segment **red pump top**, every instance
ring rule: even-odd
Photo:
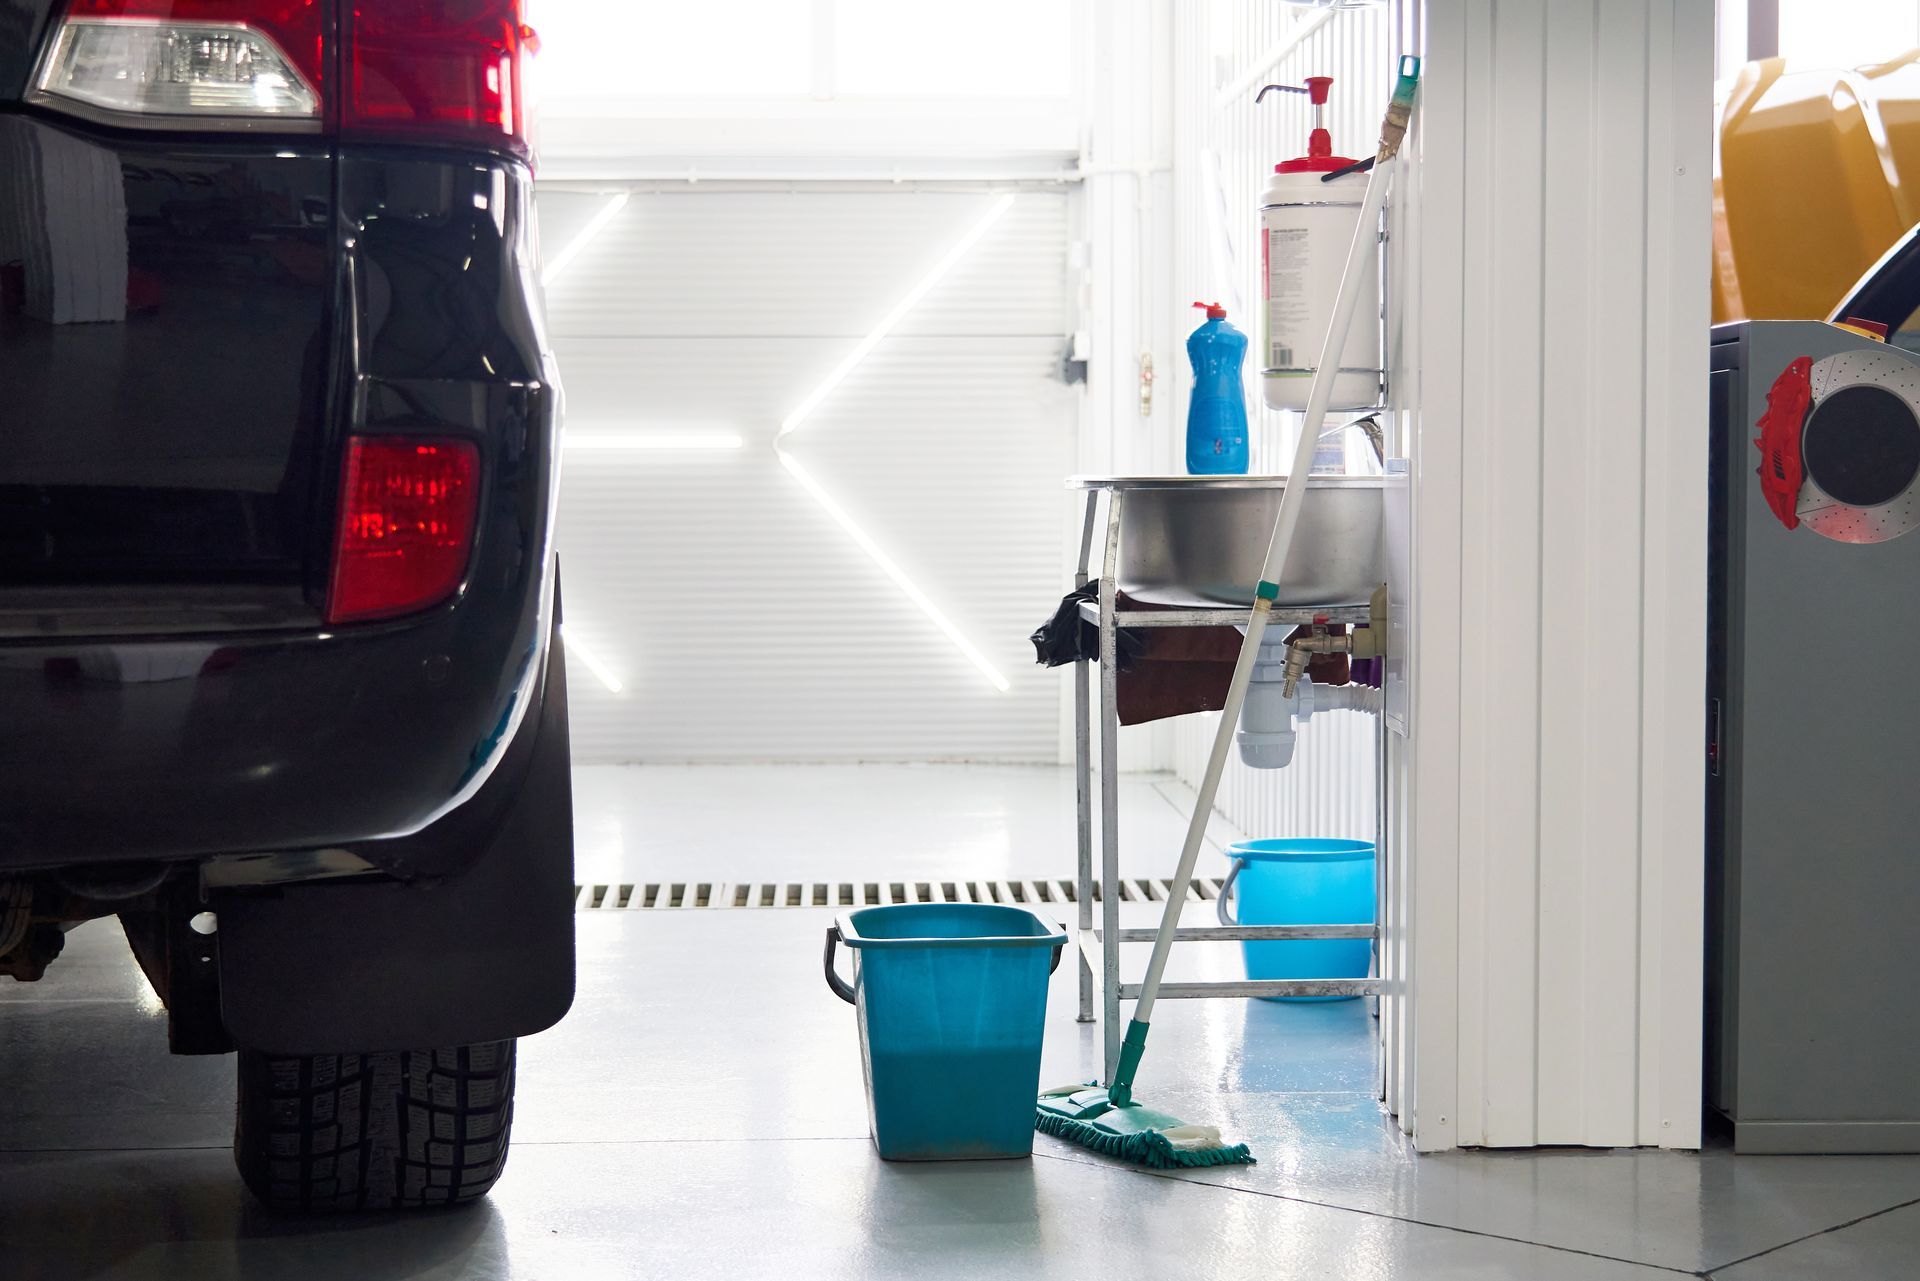
[[[1283,174],[1332,172],[1357,163],[1353,159],[1333,155],[1330,132],[1324,127],[1325,109],[1333,79],[1327,76],[1315,76],[1304,79],[1314,109],[1315,127],[1310,131],[1307,155],[1283,162],[1275,166],[1275,172]]]
[[[1223,305],[1216,302],[1211,303],[1196,301],[1191,304],[1193,308],[1202,309],[1206,311],[1208,319],[1226,319],[1227,312]]]

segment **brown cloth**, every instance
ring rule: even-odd
[[[1143,641],[1143,647],[1128,669],[1118,674],[1118,718],[1121,725],[1134,725],[1197,712],[1220,710],[1224,705],[1243,638],[1235,626],[1193,628],[1141,628],[1131,633]],[[1347,654],[1312,655],[1307,672],[1316,683],[1342,685],[1349,682],[1349,660]],[[1116,613],[1122,617],[1130,609],[1158,609],[1164,607],[1139,605],[1122,595],[1116,599]],[[1286,638],[1290,641],[1310,631],[1298,627]],[[1328,626],[1329,634],[1345,634],[1344,625]]]

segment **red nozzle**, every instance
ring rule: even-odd
[[[1354,163],[1351,159],[1334,155],[1330,132],[1325,126],[1326,106],[1334,78],[1328,76],[1306,77],[1304,82],[1313,106],[1313,126],[1309,134],[1307,154],[1275,166],[1275,173],[1287,174],[1314,172],[1325,173],[1348,167]]]
[[[1225,307],[1217,302],[1211,303],[1197,301],[1191,304],[1193,308],[1202,309],[1206,311],[1208,319],[1225,319],[1227,314]]]

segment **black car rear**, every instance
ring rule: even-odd
[[[117,913],[173,1015],[175,1046],[308,1056],[501,1042],[557,1020],[571,990],[571,888],[564,701],[551,540],[558,397],[534,276],[530,172],[520,87],[531,36],[508,0],[0,0],[0,973],[35,978],[71,921]],[[406,1203],[355,1185],[352,1204]]]

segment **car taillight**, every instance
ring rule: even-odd
[[[465,571],[474,535],[479,479],[478,451],[470,441],[403,437],[350,437],[347,445],[331,579],[325,614],[329,625],[389,618],[431,607],[455,593]]]
[[[103,112],[144,124],[165,123],[165,117],[180,117],[185,125],[255,122],[282,128],[320,128],[324,82],[323,0],[70,0],[35,83],[42,102],[82,112]]]
[[[537,46],[532,31],[521,22],[521,0],[68,0],[35,83],[35,100],[43,105],[139,127],[194,127],[314,130],[336,123],[342,136],[378,140],[471,143],[528,155],[523,58]],[[327,4],[335,5],[340,57],[338,83],[330,83]]]
[[[345,134],[484,140],[521,149],[526,137],[522,83],[522,48],[531,33],[521,25],[519,0],[341,0],[347,51],[341,127]]]

